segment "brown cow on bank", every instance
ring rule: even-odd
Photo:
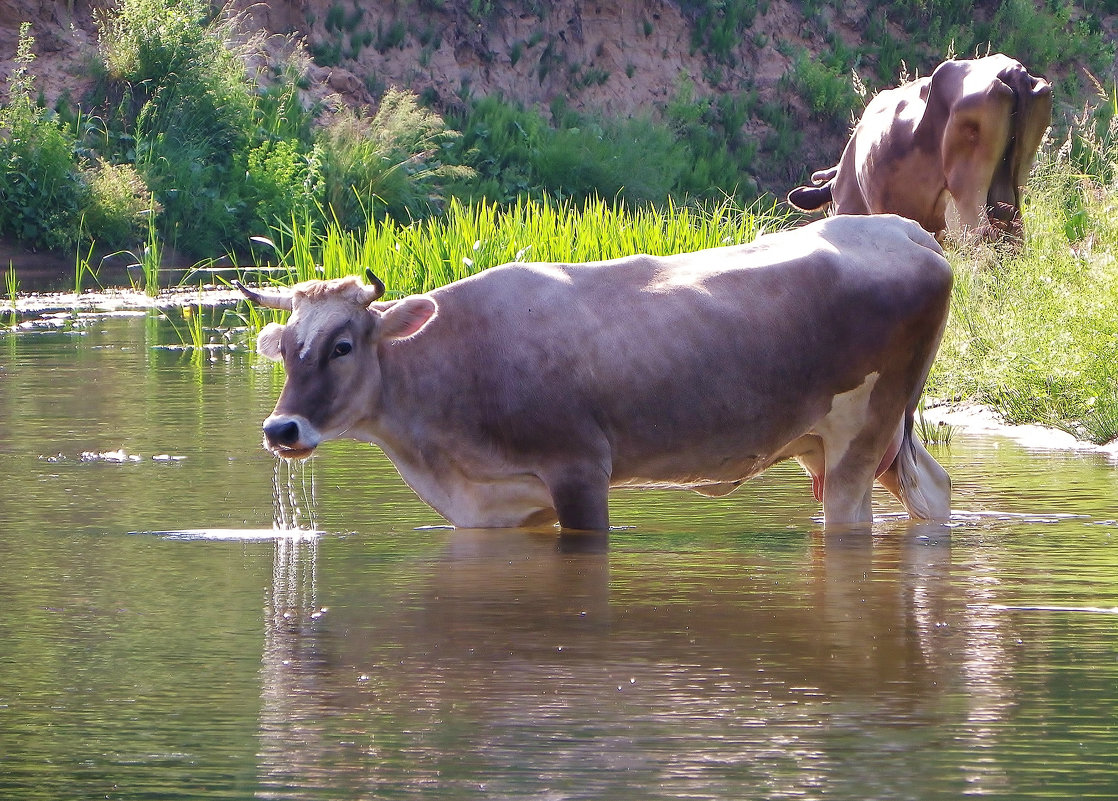
[[[831,204],[834,214],[896,213],[914,220],[940,238],[948,227],[947,203],[953,199],[961,227],[982,236],[1005,235],[1021,239],[1021,193],[1037,150],[1050,123],[1053,96],[1048,81],[1031,76],[1019,62],[1001,54],[971,60],[949,60],[938,66],[931,76],[877,94],[868,105],[837,165],[812,174],[813,186],[801,186],[789,192],[788,202],[802,210],[813,211]]]
[[[586,264],[507,264],[423,294],[379,303],[384,286],[350,279],[305,282],[290,292],[241,290],[257,303],[293,311],[286,325],[271,323],[258,336],[259,353],[284,362],[288,378],[274,411],[263,425],[266,445],[282,458],[306,458],[321,442],[342,436],[379,444],[417,494],[456,526],[485,528],[552,524],[571,529],[607,529],[610,486],[677,486],[721,496],[777,462],[794,458],[809,472],[827,524],[871,521],[871,489],[876,475],[916,518],[944,519],[950,515],[950,480],[913,433],[914,413],[946,322],[953,274],[934,238],[910,220],[882,215],[828,219],[741,245],[663,257],[644,255]]]

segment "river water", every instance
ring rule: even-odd
[[[158,347],[179,340],[162,318],[148,315],[58,317],[0,336],[0,799],[70,799],[905,799],[1118,797],[1118,468],[1101,456],[1029,451],[1009,441],[963,434],[933,451],[955,479],[955,513],[949,525],[912,524],[882,495],[873,530],[824,534],[806,476],[782,465],[722,500],[669,491],[621,491],[612,497],[613,532],[606,538],[450,529],[409,491],[377,449],[332,442],[304,466],[279,465],[259,447],[259,426],[282,386],[282,372],[235,345],[204,351]]]

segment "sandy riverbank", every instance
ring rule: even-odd
[[[1118,463],[1118,439],[1102,446],[1076,438],[1067,432],[1037,424],[1021,425],[1010,425],[1005,423],[996,411],[986,406],[966,403],[953,405],[943,403],[929,405],[924,411],[925,420],[934,424],[941,422],[951,425],[964,432],[996,435],[1008,438],[1028,448],[1042,450],[1069,450],[1099,453]]]

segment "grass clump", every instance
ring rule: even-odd
[[[318,133],[314,154],[319,164],[328,217],[348,228],[361,228],[370,222],[388,218],[406,221],[427,217],[441,209],[444,198],[443,185],[473,176],[471,168],[447,163],[443,157],[446,146],[458,136],[439,115],[420,106],[414,93],[391,88],[384,96],[375,115],[371,118],[350,112],[341,113]]]

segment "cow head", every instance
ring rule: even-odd
[[[374,303],[384,294],[385,285],[368,270],[369,286],[354,277],[324,281],[312,280],[297,285],[290,291],[276,292],[251,290],[236,282],[238,290],[257,305],[292,311],[287,324],[270,323],[258,333],[257,351],[269,359],[282,360],[287,374],[285,384],[273,413],[263,422],[264,445],[283,458],[306,458],[321,442],[345,435],[374,417],[380,396],[380,360],[378,350],[383,343],[405,339],[418,333],[437,313],[436,301],[422,294],[384,303]]]

